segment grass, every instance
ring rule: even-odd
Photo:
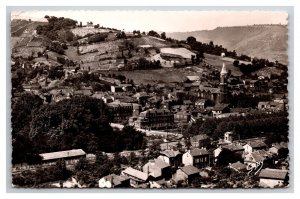
[[[161,68],[163,69],[149,70],[145,70],[125,71],[118,71],[106,72],[108,73],[112,73],[118,75],[120,74],[125,76],[126,78],[131,79],[137,84],[149,84],[164,83],[177,82],[181,82],[185,80],[187,75],[199,75],[199,73],[195,72],[193,69],[189,68],[182,68],[178,69],[172,68]]]
[[[108,32],[111,30],[101,29],[96,29],[93,27],[89,28],[81,27],[77,27],[71,30],[75,36],[76,35],[77,35],[82,37],[88,34],[92,34],[99,33]]]
[[[178,55],[179,55],[184,58],[191,59],[191,55],[196,55],[196,54],[192,52],[185,48],[161,48],[161,53],[173,54]]]
[[[234,60],[227,59],[223,59],[223,57],[209,54],[204,54],[205,59],[204,61],[209,64],[213,66],[212,67],[220,71],[221,71],[224,62],[227,70],[231,70],[231,73],[236,76],[241,76],[242,74],[242,73],[238,67],[233,66],[233,62]]]

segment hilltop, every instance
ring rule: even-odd
[[[253,25],[251,26],[223,27],[219,27],[215,29],[211,30],[207,30],[187,32],[175,32],[167,33],[167,36],[176,39],[181,40],[185,40],[187,37],[192,36],[196,38],[198,42],[199,41],[206,43],[212,41],[216,44],[221,45],[226,48],[230,50],[236,50],[236,52],[241,53],[252,56],[252,57],[265,58],[269,59],[271,61],[277,60],[282,63],[287,64],[287,50],[288,30],[286,26],[282,25]]]

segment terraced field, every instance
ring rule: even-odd
[[[73,33],[73,34],[78,36],[83,37],[88,34],[92,34],[99,33],[109,32],[111,30],[103,29],[96,29],[93,27],[89,28],[85,27],[77,27],[71,30]]]

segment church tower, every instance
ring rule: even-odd
[[[223,63],[222,69],[220,75],[220,87],[219,85],[220,90],[219,103],[226,103],[227,101],[228,94],[227,85],[227,74],[228,74],[225,64]]]

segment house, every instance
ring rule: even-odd
[[[186,182],[189,183],[194,179],[199,176],[199,169],[191,165],[188,165],[178,169],[175,174],[174,173],[173,179],[176,183],[180,181]]]
[[[264,102],[259,102],[258,105],[258,110],[266,111],[271,112],[273,112],[284,111],[285,109],[286,108],[284,103],[277,102],[271,101],[262,101]]]
[[[220,153],[224,150],[230,154],[240,156],[240,159],[242,159],[244,151],[244,148],[239,144],[235,143],[231,143],[226,145],[221,145],[216,149],[213,151],[215,160],[216,163],[217,161],[217,159]]]
[[[233,117],[244,116],[243,114],[236,112],[230,112],[232,113],[227,113],[219,114],[215,117],[218,119],[223,118]]]
[[[150,187],[151,188],[168,188],[168,184],[163,178],[162,180],[154,181],[149,181]]]
[[[158,158],[157,159],[151,160],[143,166],[143,172],[148,174],[149,178],[151,178],[151,180],[156,180],[167,179],[171,178],[172,174],[171,172],[171,168],[169,164],[168,164],[162,160]]]
[[[194,166],[198,168],[202,168],[208,166],[210,163],[209,154],[207,150],[203,149],[191,149],[193,150],[188,150],[187,152],[183,154],[182,158],[182,162],[185,166],[190,165]]]
[[[247,166],[239,161],[234,163],[229,163],[229,168],[235,171],[239,172],[246,171],[247,170]]]
[[[111,174],[101,178],[98,182],[99,188],[121,188],[130,187],[130,179],[126,176],[119,176],[115,174]]]
[[[187,80],[191,82],[201,81],[200,80],[200,76],[195,76],[197,75],[193,76],[186,76]]]
[[[213,109],[212,111],[213,115],[213,117],[215,117],[219,115],[224,113],[228,113],[230,111],[229,106],[228,104],[217,104]]]
[[[280,144],[276,143],[271,145],[273,146],[270,148],[269,147],[269,152],[275,155],[278,155],[279,150],[284,149],[282,148],[286,148],[288,147],[283,145],[285,144]]]
[[[196,148],[200,148],[205,147],[210,143],[210,138],[205,134],[199,134],[201,135],[197,135],[190,138],[191,143],[191,147],[192,146]]]
[[[160,144],[160,147],[162,151],[166,150],[170,150],[177,149],[178,143],[178,141],[174,141],[170,142],[165,142]],[[184,142],[179,142],[183,145],[184,145]]]
[[[161,152],[159,157],[157,158],[160,159],[168,164],[172,167],[176,167],[175,168],[179,166],[182,162],[182,154],[178,151],[170,150],[166,150]]]
[[[122,86],[111,85],[111,92],[115,93],[118,92],[123,92],[124,91]]]
[[[208,100],[206,99],[200,99],[195,102],[195,107],[201,109],[205,109],[206,108],[208,104]]]
[[[274,163],[273,159],[273,155],[271,153],[264,150],[258,150],[244,156],[244,163],[250,167],[256,167],[261,164],[271,163],[272,164]]]
[[[168,110],[166,109],[150,109],[152,110],[147,110],[140,113],[137,119],[134,124],[137,128],[148,129],[163,129],[172,128],[174,124],[174,114]]]
[[[174,121],[178,123],[188,123],[190,121],[191,117],[191,115],[189,111],[183,110],[181,111],[179,111],[174,114]]]
[[[254,141],[249,141],[248,143],[243,146],[245,153],[245,155],[249,154],[256,150],[265,150],[267,146],[266,145],[262,140],[252,140]]]
[[[138,104],[128,103],[124,103],[119,101],[115,101],[107,104],[108,110],[111,115],[113,118],[113,122],[119,122],[117,123],[128,121],[131,116],[133,116],[133,113],[137,111],[139,112],[139,106]]]
[[[134,187],[138,187],[139,185],[144,184],[148,182],[148,174],[141,171],[135,169],[131,167],[129,167],[120,173],[125,176],[127,176],[130,180],[130,185]]]
[[[76,163],[82,158],[86,158],[86,153],[81,149],[74,149],[72,150],[60,151],[56,152],[44,153],[39,154],[39,155],[42,159],[42,164],[55,164],[58,160],[62,159],[65,160],[66,165],[71,165]]]
[[[265,168],[267,169],[262,169],[259,175],[259,180],[260,178],[259,185],[261,187],[268,188],[283,187],[288,181],[288,171],[286,170],[275,169]]]

